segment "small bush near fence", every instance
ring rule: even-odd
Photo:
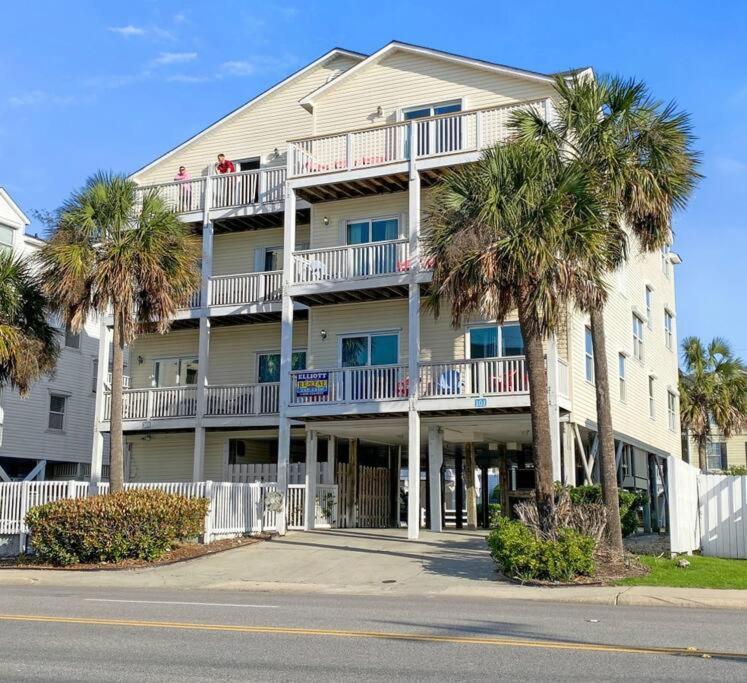
[[[58,565],[81,563],[118,562],[127,559],[155,560],[172,548],[176,541],[198,536],[204,529],[204,520],[208,510],[209,501],[205,498],[189,498],[156,490],[138,489],[80,499],[63,499],[33,508],[26,514],[26,522],[30,530],[32,544],[42,561]]]
[[[635,492],[619,489],[619,502],[621,523],[623,536],[628,536],[638,531],[638,511],[640,507],[648,503],[648,496],[644,491]],[[584,485],[567,489],[573,504],[590,504],[602,502],[602,493],[600,485]]]
[[[596,543],[591,537],[585,536],[570,528],[562,528],[557,530],[553,539],[541,539],[526,525],[519,521],[503,517],[498,519],[497,526],[488,536],[488,543],[493,558],[505,574],[523,581],[540,580],[568,582],[580,575],[591,576],[595,569],[594,554]]]

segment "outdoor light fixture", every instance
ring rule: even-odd
[[[326,216],[324,216],[322,220],[323,220],[323,224],[326,226],[329,225],[329,218]]]
[[[273,157],[276,159],[280,156],[278,148],[276,146],[273,151]]]
[[[381,106],[382,105],[378,105],[376,113],[378,117],[384,116],[383,115],[383,110]]]
[[[144,359],[142,355],[138,355],[137,359],[138,363],[138,364],[142,365],[144,361]]]
[[[327,336],[327,332],[325,329],[321,329],[320,332],[320,337],[322,340],[326,340]]]

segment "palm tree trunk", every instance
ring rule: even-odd
[[[477,499],[475,483],[476,471],[476,460],[474,446],[472,442],[465,443],[466,479],[467,505],[467,529],[477,529]]]
[[[592,336],[598,436],[598,452],[603,502],[607,512],[607,537],[610,549],[619,555],[623,555],[623,545],[618,493],[616,459],[610,402],[609,377],[606,348],[606,337],[603,311],[601,307],[592,310],[590,315]]]
[[[697,441],[698,453],[699,465],[700,471],[704,473],[708,470],[707,457],[707,451],[706,446],[707,438],[698,438]]]
[[[533,328],[528,319],[528,312],[519,308],[519,320],[525,348],[525,355],[530,393],[530,410],[533,446],[533,455],[535,470],[535,495],[541,529],[545,532],[550,531],[552,513],[554,508],[554,490],[548,392],[542,338]]]
[[[124,347],[123,328],[121,316],[121,312],[115,308],[113,318],[113,357],[111,391],[110,442],[110,494],[123,489],[124,480],[123,453],[123,430],[122,426],[123,406],[123,373]]]

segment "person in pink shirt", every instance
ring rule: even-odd
[[[185,182],[180,184],[178,191],[178,203],[177,210],[180,212],[185,212],[191,210],[192,198],[192,192],[191,183]],[[178,172],[174,177],[174,181],[186,181],[191,179],[191,176],[184,165],[179,167]]]

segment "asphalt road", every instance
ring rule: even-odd
[[[0,587],[0,680],[140,681],[153,680],[420,680],[431,679],[596,680],[607,679],[747,680],[747,614],[738,611],[671,608],[642,608],[432,597],[370,597],[300,594],[150,590],[133,591],[58,589],[32,587]]]

